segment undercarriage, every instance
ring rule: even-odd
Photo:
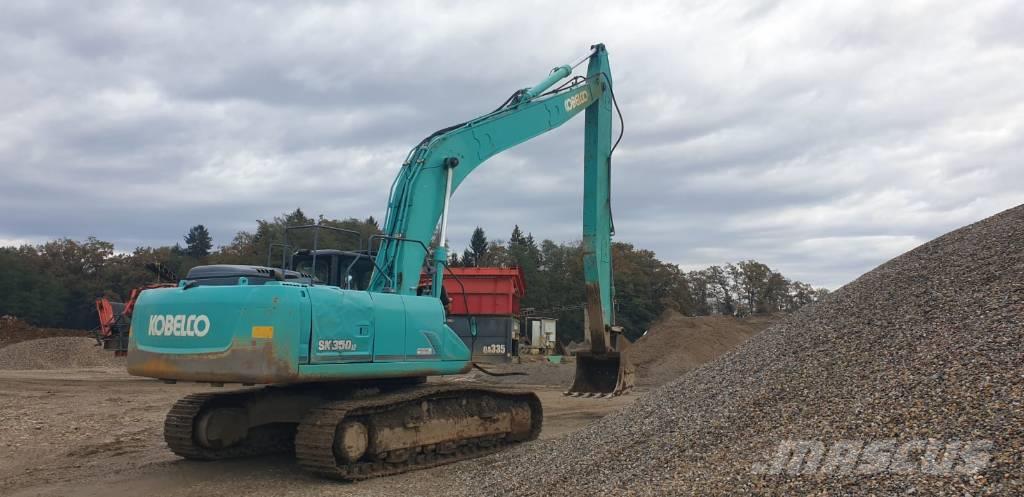
[[[406,380],[365,385],[335,384],[329,383],[247,389],[221,393],[202,393],[190,395],[178,401],[168,414],[165,423],[165,440],[173,452],[188,459],[215,460],[268,454],[293,452],[302,467],[318,475],[338,480],[359,480],[445,464],[495,452],[510,444],[535,439],[539,433],[543,415],[539,398],[532,392],[447,385],[425,385]]]

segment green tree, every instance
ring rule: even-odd
[[[533,282],[527,282],[525,297],[522,302],[524,307],[531,307],[550,317],[559,319],[559,339],[565,342],[570,340],[579,341],[583,338],[583,311],[582,306],[572,310],[550,312],[546,310],[567,306],[580,306],[585,300],[585,291],[583,279],[582,250],[580,242],[556,243],[550,240],[545,240],[540,243],[541,261],[537,276]]]
[[[652,251],[637,249],[628,243],[613,243],[612,250],[614,273],[616,322],[624,327],[628,336],[634,339],[644,332],[664,310],[670,308],[686,314],[692,314],[692,301],[685,275],[676,265],[659,261]],[[531,307],[543,314],[550,314],[559,319],[560,336],[563,341],[583,339],[583,309],[581,305],[585,300],[582,255],[582,245],[578,242],[559,244],[545,239],[537,250],[538,269],[535,277],[527,280],[527,291],[523,303],[524,307]],[[517,236],[514,229],[513,238],[526,246],[533,245],[529,236]],[[570,310],[548,312],[548,309],[577,306]],[[517,244],[510,241],[510,251],[514,251]]]
[[[475,258],[473,253],[468,247],[463,252],[460,263],[461,263],[462,267],[473,267],[477,266]]]
[[[714,313],[711,304],[713,291],[707,274],[707,270],[691,271],[686,274],[686,280],[689,287],[689,292],[691,300],[691,307],[695,315],[708,315]]]
[[[47,271],[43,260],[37,248],[29,245],[18,247],[0,247],[0,292],[4,297],[0,299],[0,315],[13,315],[33,324],[44,326],[55,326],[62,325],[67,314],[65,307],[68,300],[67,293],[54,276],[53,271]]]
[[[733,285],[730,276],[729,265],[725,268],[714,264],[703,271],[708,285],[708,295],[716,301],[717,312],[724,315],[733,315],[736,311],[736,306],[735,299],[733,295]]]
[[[186,246],[185,251],[190,257],[201,258],[208,256],[212,247],[212,237],[207,229],[204,225],[200,224],[192,227],[184,238]]]
[[[525,273],[536,273],[541,263],[541,253],[531,233],[524,236],[522,230],[516,224],[506,245],[509,258],[512,264],[521,267]]]
[[[11,314],[38,326],[90,329],[97,325],[93,301],[103,295],[123,301],[132,289],[157,279],[145,266],[156,262],[182,277],[201,260],[179,246],[139,247],[129,254],[115,252],[112,244],[92,237],[82,241],[59,239],[38,246],[0,247],[0,315]],[[676,265],[660,261],[653,252],[619,242],[612,245],[617,320],[632,338],[640,334],[667,308],[692,316],[719,312],[729,315],[757,312],[793,311],[826,297],[829,291],[787,278],[760,262],[749,260],[683,273]],[[487,240],[482,228],[476,228],[470,245],[459,258],[453,253],[450,263],[468,266],[515,265],[522,267],[528,283],[523,304],[558,320],[561,340],[582,340],[584,288],[581,242],[535,242],[532,236],[516,225],[508,241]],[[257,220],[255,230],[238,232],[231,243],[209,253],[202,263],[266,264],[271,243],[284,244],[285,227],[317,223],[350,231],[321,230],[320,248],[363,248],[370,236],[380,231],[375,219],[311,219],[298,209],[269,220]],[[312,247],[312,230],[290,231],[288,250]],[[271,259],[274,264],[281,262],[281,246],[275,246]]]
[[[508,267],[513,265],[507,248],[505,244],[502,240],[494,240],[489,242],[486,250],[482,257],[477,262],[479,267]]]
[[[764,290],[759,296],[759,312],[772,313],[785,310],[788,295],[791,282],[780,273],[775,271],[770,271],[767,281],[765,283]]]
[[[666,309],[672,309],[684,314],[692,314],[691,298],[684,274],[676,265],[663,262],[658,259],[653,251],[636,248],[628,243],[614,242],[612,246],[617,323],[625,328],[627,336],[632,339],[638,338]]]
[[[510,265],[517,266],[522,270],[526,286],[528,290],[522,304],[529,307],[543,306],[544,299],[548,297],[547,286],[549,280],[540,274],[541,258],[541,252],[534,239],[532,234],[524,235],[519,226],[516,224],[507,243],[506,249]]]
[[[470,241],[469,250],[472,254],[472,266],[483,266],[490,247],[484,231],[481,227],[477,226],[472,233]]]

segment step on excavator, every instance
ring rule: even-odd
[[[617,111],[606,48],[599,44],[577,62],[556,68],[537,85],[516,91],[493,112],[431,133],[411,150],[393,182],[383,232],[369,238],[365,251],[318,250],[297,251],[283,267],[213,265],[194,268],[176,287],[148,289],[138,296],[132,316],[127,361],[129,374],[165,380],[243,385],[236,391],[192,394],[178,401],[165,418],[164,437],[172,452],[189,459],[214,460],[293,450],[300,466],[316,474],[339,480],[358,480],[434,466],[482,455],[537,437],[542,425],[542,405],[534,392],[426,381],[426,377],[462,374],[473,368],[470,351],[447,323],[442,298],[449,199],[467,176],[489,157],[560,126],[581,112],[585,113],[583,245],[589,323],[589,348],[578,357],[577,377],[569,393],[610,396],[628,390],[632,376],[615,345],[611,252],[612,221],[609,199],[613,109]],[[588,61],[586,76],[572,76],[573,69]],[[421,285],[421,271],[426,263],[431,285]]]

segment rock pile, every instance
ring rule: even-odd
[[[564,438],[530,444],[458,468],[458,476],[472,495],[751,495],[1024,495],[1024,246],[1024,209],[1023,205],[942,236],[884,264],[827,297],[752,338],[735,350],[638,399],[635,404]],[[540,468],[528,478],[508,478],[507,468]]]
[[[652,386],[661,385],[677,378],[687,372],[715,359],[734,348],[779,319],[773,316],[759,316],[741,319],[725,316],[710,316],[688,317],[668,309],[652,326],[649,331],[626,350],[625,356],[637,368],[637,386]]]
[[[0,370],[53,369],[92,367],[124,367],[123,358],[115,358],[113,352],[104,350],[96,344],[94,339],[82,337],[51,337],[18,342],[0,349]]]
[[[49,337],[67,336],[82,337],[87,336],[88,332],[83,330],[77,330],[53,328],[41,328],[35,327],[21,320],[11,316],[0,316],[0,348],[19,342]]]

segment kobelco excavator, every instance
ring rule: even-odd
[[[516,91],[492,113],[431,133],[410,151],[392,186],[383,233],[370,238],[365,251],[317,250],[296,251],[283,268],[221,265],[196,267],[174,288],[145,290],[134,305],[127,363],[130,374],[166,380],[240,384],[252,387],[233,391],[190,395],[177,402],[165,418],[164,435],[171,450],[184,458],[212,460],[292,450],[301,466],[319,475],[342,480],[357,480],[443,464],[492,452],[510,444],[535,439],[542,426],[542,407],[535,393],[440,382],[425,383],[427,377],[466,373],[472,367],[470,351],[448,325],[441,299],[447,254],[446,241],[450,197],[472,171],[491,156],[562,125],[580,112],[585,112],[583,246],[589,321],[589,349],[580,354],[574,391],[585,394],[616,394],[628,389],[632,377],[615,346],[610,237],[613,232],[609,199],[613,109],[617,111],[606,48],[599,44],[575,63],[557,67],[537,85]],[[582,62],[589,62],[586,76],[569,77]],[[433,284],[419,284],[426,263]]]

